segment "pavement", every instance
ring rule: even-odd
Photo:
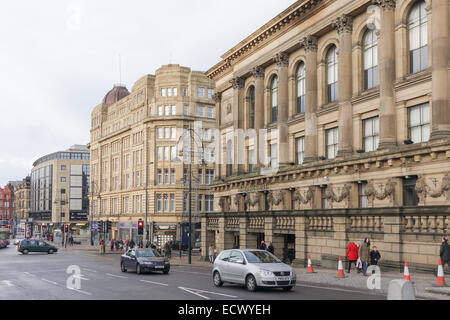
[[[124,273],[120,271],[120,254],[107,255],[85,250],[67,249],[60,249],[57,254],[50,255],[46,253],[32,253],[25,255],[18,253],[14,245],[10,245],[7,249],[0,249],[0,300],[175,300],[179,301],[200,300],[268,301],[279,300],[385,300],[386,296],[382,294],[365,290],[322,287],[317,285],[299,284],[289,293],[278,289],[261,290],[253,293],[246,290],[243,286],[226,284],[222,287],[215,287],[212,282],[211,265],[206,262],[201,262],[198,256],[193,257],[194,264],[186,265],[186,257],[171,259],[171,269],[169,274],[156,273],[139,275],[132,271]],[[73,283],[79,281],[80,287],[69,289],[66,283]],[[77,269],[81,272],[78,274],[70,273]]]
[[[345,278],[337,278],[337,270],[322,269],[315,268],[315,273],[307,273],[307,268],[294,268],[298,277],[298,283],[310,286],[318,286],[328,288],[339,288],[345,290],[359,290],[387,296],[389,284],[391,280],[403,278],[403,274],[398,272],[382,272],[380,289],[368,289],[369,276],[364,277],[361,273],[358,274],[354,268],[349,275],[345,269]],[[411,280],[416,292],[416,298],[427,299],[450,300],[450,287],[435,287],[436,279],[435,275],[429,274],[411,274]],[[212,265],[206,261],[201,261],[201,257],[197,254],[192,256],[191,265],[188,264],[187,252],[182,252],[182,257],[179,256],[179,251],[172,251],[171,266],[190,267],[202,267],[211,269]],[[74,246],[67,249],[68,250],[92,251],[100,254],[100,249],[89,246]],[[106,255],[111,254],[120,254],[124,252],[111,251],[107,248]],[[446,278],[447,282],[450,286],[450,279]]]

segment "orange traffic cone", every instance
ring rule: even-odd
[[[344,272],[343,265],[341,257],[339,257],[338,269],[338,273],[337,277],[340,278],[345,278]]]
[[[308,268],[307,273],[315,273],[314,268],[313,270],[311,259],[309,255],[308,257]]]
[[[440,259],[439,262],[437,277],[437,281],[436,286],[443,287],[441,286],[446,286],[445,278],[444,276],[444,272],[442,264],[442,259]]]
[[[412,281],[411,280],[409,270],[407,262],[405,260],[404,273],[404,280]]]

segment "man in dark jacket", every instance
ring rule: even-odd
[[[274,248],[272,243],[270,242],[268,247],[267,250],[269,252],[273,254],[274,254]]]
[[[267,248],[267,247],[264,240],[261,241],[260,250],[266,250]]]
[[[440,255],[442,262],[442,263],[445,268],[445,264],[447,264],[449,268],[450,266],[450,246],[448,243],[448,239],[447,237],[443,237],[442,242],[440,249]]]
[[[359,251],[360,257],[362,263],[362,267],[363,275],[366,276],[366,273],[370,257],[370,240],[367,238],[365,238],[365,239],[361,246],[360,247]]]
[[[379,260],[381,259],[381,256],[375,245],[370,253],[370,264],[373,265],[377,265]]]

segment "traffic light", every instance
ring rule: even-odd
[[[98,231],[99,233],[103,233],[104,232],[103,227],[104,222],[103,221],[99,221],[101,222],[98,222]]]
[[[69,225],[65,225],[64,228],[64,232],[67,233],[69,232]]]
[[[106,233],[110,232],[112,229],[112,223],[111,221],[107,221],[106,224]]]
[[[138,235],[142,235],[144,234],[143,230],[144,226],[144,222],[141,220],[139,220],[138,223]]]

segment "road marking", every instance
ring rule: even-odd
[[[141,282],[145,282],[147,283],[159,285],[164,286],[168,286],[168,284],[161,283],[157,282],[154,282],[146,280],[140,280]]]
[[[24,274],[35,277],[37,276],[28,272],[24,272]]]
[[[172,269],[171,272],[187,273],[192,274],[204,275],[210,277],[208,276],[212,276],[211,274],[196,272],[183,271],[177,270]]]
[[[93,293],[86,292],[78,289],[68,288],[67,289],[71,290],[87,295],[91,296],[92,294]]]
[[[73,275],[73,278],[75,278],[88,281],[91,279],[85,278],[81,275]]]
[[[7,280],[4,280],[0,282],[3,283],[9,287],[13,287],[14,286],[11,281]]]
[[[83,270],[94,273],[98,273],[96,272],[98,271],[89,269],[85,268],[82,268]]]
[[[128,279],[128,277],[116,275],[112,274],[106,273],[106,275],[113,277],[125,279]]]
[[[203,298],[207,300],[210,300],[210,298],[202,295],[200,293],[216,295],[226,297],[233,298],[237,298],[239,297],[220,293],[219,293],[202,290],[190,288],[181,287],[177,287],[180,289],[198,296]]]
[[[41,280],[55,285],[57,285],[59,284],[53,281],[42,278],[41,279]]]
[[[299,287],[314,288],[326,290],[337,291],[347,292],[356,293],[366,294],[371,295],[384,295],[384,293],[370,292],[371,291],[366,292],[362,290],[361,291],[355,290],[346,289],[327,287],[322,286],[306,285],[298,284],[295,286]]]

